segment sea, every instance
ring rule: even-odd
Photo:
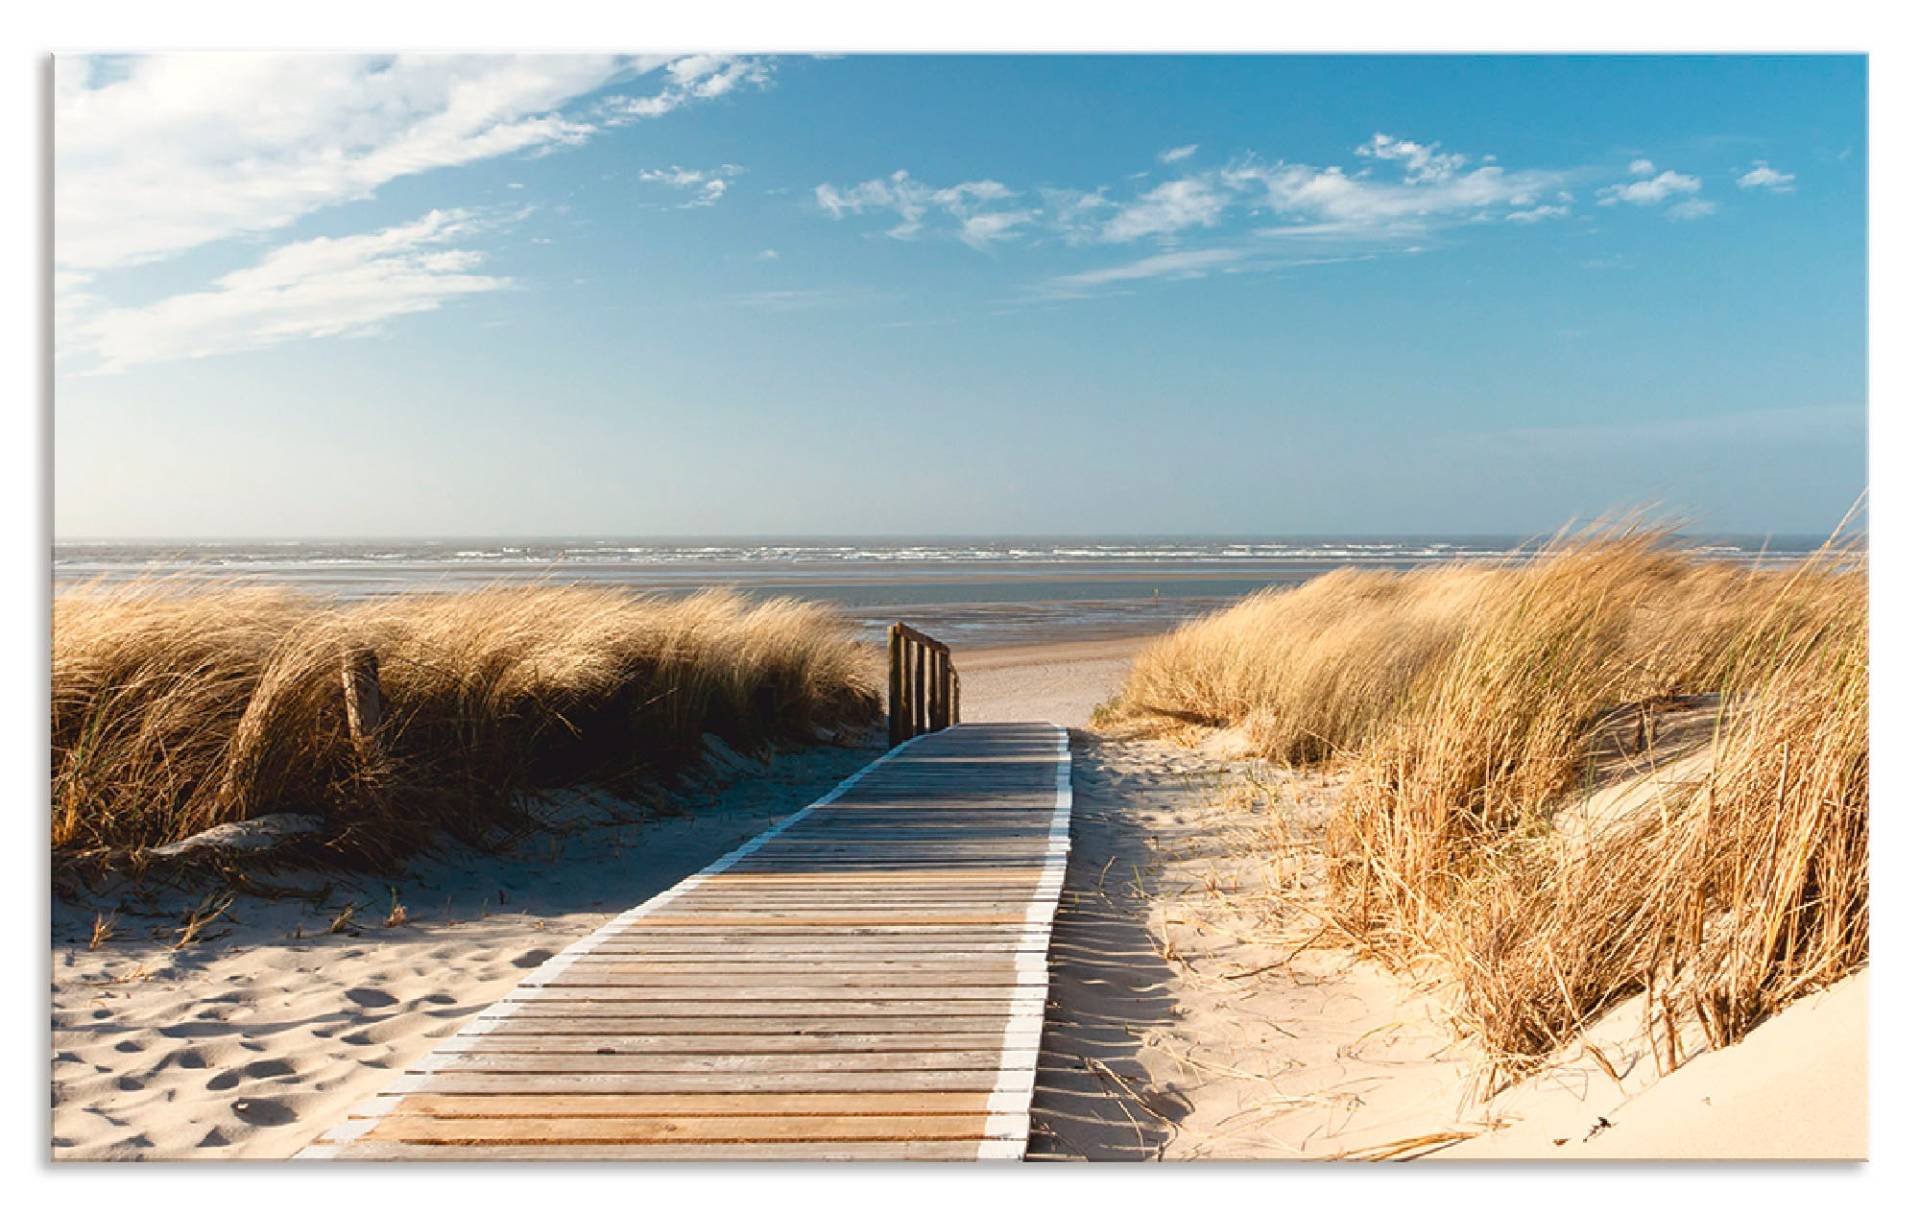
[[[348,600],[419,591],[448,592],[511,584],[612,585],[671,596],[721,586],[755,597],[789,596],[826,603],[842,611],[872,640],[897,619],[969,648],[1114,638],[1157,633],[1260,589],[1296,585],[1328,571],[1351,567],[1404,570],[1456,562],[1477,563],[1521,558],[1543,540],[1536,536],[1180,536],[864,538],[454,538],[423,540],[68,541],[55,544],[52,569],[56,594],[80,585],[161,579],[184,588],[222,584],[278,586]],[[1694,556],[1767,564],[1791,562],[1818,548],[1825,536],[1697,536],[1674,540]]]

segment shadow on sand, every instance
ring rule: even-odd
[[[1171,970],[1148,923],[1156,864],[1144,828],[1103,792],[1109,780],[1098,739],[1077,731],[1073,735],[1075,803],[1070,861],[1050,947],[1051,988],[1039,1057],[1028,1158],[1040,1160],[1152,1160],[1160,1156],[1189,1107],[1176,1092],[1155,1089],[1138,1057],[1145,1035],[1172,1020]]]

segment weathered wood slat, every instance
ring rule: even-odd
[[[529,1073],[741,1073],[883,1072],[915,1070],[983,1069],[999,1064],[999,1047],[964,1050],[925,1050],[912,1052],[804,1054],[625,1054],[612,1052],[581,1054],[530,1052],[447,1053],[439,1055],[439,1072],[483,1071]]]
[[[917,1091],[994,1092],[1002,1089],[999,1069],[973,1069],[755,1074],[748,1086],[739,1074],[702,1071],[686,1073],[583,1073],[541,1074],[439,1071],[419,1076],[409,1089],[437,1093],[494,1094],[612,1093],[627,1094],[674,1093],[730,1093],[761,1094],[805,1092],[849,1095],[849,1106],[858,1106],[861,1094]]]
[[[715,1015],[705,1017],[626,1015],[592,1016],[561,1008],[551,1015],[515,1014],[505,1017],[517,1032],[673,1034],[688,1039],[711,1035],[820,1032],[894,1034],[906,1035],[930,1032],[1004,1032],[1011,1021],[1003,1015],[929,1017],[925,1016],[831,1016],[812,1017]],[[1037,1016],[1021,1022],[1037,1024],[1043,1021]]]
[[[514,990],[390,1081],[389,1088],[303,1152],[308,1157],[455,1159],[1018,1158],[1022,1152],[1047,989],[1046,947],[1064,873],[1070,796],[1064,732],[1052,726],[956,725],[958,686],[949,655],[909,630],[894,637],[904,661],[888,692],[914,734],[862,774],[693,877],[614,920],[530,973]]]
[[[368,1140],[426,1144],[531,1144],[570,1145],[700,1141],[724,1143],[924,1140],[929,1141],[979,1141],[987,1132],[984,1115],[819,1115],[774,1117],[702,1117],[446,1118],[389,1114],[366,1135]]]
[[[498,1146],[415,1145],[385,1142],[356,1143],[350,1156],[356,1159],[393,1161],[402,1160],[451,1161],[515,1159],[560,1162],[599,1161],[642,1162],[820,1161],[825,1162],[917,1161],[968,1161],[984,1157],[1019,1158],[1019,1153],[989,1155],[972,1141],[896,1141],[892,1142],[776,1143],[700,1143],[589,1145],[518,1144],[509,1152]]]
[[[709,1093],[493,1095],[453,1095],[426,1093],[404,1097],[395,1111],[402,1115],[455,1118],[557,1117],[776,1117],[822,1113],[851,1116],[843,1094],[828,1092],[754,1093]],[[990,1092],[869,1092],[863,1099],[860,1115],[927,1115],[986,1114],[990,1101]]]

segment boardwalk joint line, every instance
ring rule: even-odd
[[[1048,982],[1047,951],[1067,864],[1072,800],[1068,733],[1052,724],[961,724],[905,740],[822,797],[703,869],[574,942],[296,1156],[308,1159],[1021,1159],[1024,1155]]]

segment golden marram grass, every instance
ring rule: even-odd
[[[1343,775],[1341,796],[1323,840],[1330,881],[1329,914],[1344,934],[1398,964],[1441,960],[1453,978],[1459,1015],[1510,1073],[1562,1045],[1593,1017],[1635,993],[1647,997],[1650,1023],[1670,1041],[1685,1028],[1727,1044],[1793,998],[1856,970],[1867,958],[1867,738],[1866,575],[1859,551],[1828,549],[1785,571],[1690,559],[1663,530],[1626,524],[1556,541],[1535,558],[1500,565],[1332,574],[1294,590],[1267,592],[1186,626],[1146,649],[1103,722],[1241,727],[1255,750],[1281,762],[1325,764]],[[1645,809],[1574,831],[1564,819],[1596,778],[1601,746],[1624,717],[1652,721],[1681,698],[1718,706],[1703,777]]]
[[[880,708],[850,626],[827,608],[783,599],[758,602],[718,591],[673,600],[593,587],[518,587],[467,593],[416,593],[346,605],[289,592],[242,588],[186,592],[164,582],[68,591],[53,603],[52,841],[57,855],[113,855],[181,839],[211,826],[284,810],[320,814],[342,855],[377,859],[420,846],[438,829],[471,838],[512,816],[522,793],[586,780],[667,774],[694,754],[704,732],[744,747],[871,723]],[[371,745],[356,744],[349,726],[341,669],[366,652],[376,661],[383,718]]]

